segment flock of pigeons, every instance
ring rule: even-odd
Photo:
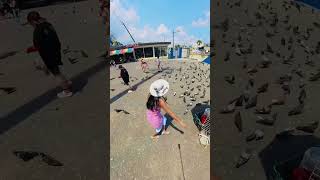
[[[320,56],[320,40],[316,38],[320,28],[320,23],[314,22],[307,26],[297,24],[286,11],[294,11],[298,14],[308,10],[312,14],[316,15],[313,9],[307,8],[303,5],[290,0],[285,0],[281,1],[281,13],[277,12],[279,8],[274,7],[271,0],[257,2],[258,6],[254,9],[248,9],[243,0],[240,0],[232,3],[229,1],[218,1],[215,6],[220,6],[223,2],[228,8],[243,14],[247,18],[239,19],[228,16],[219,23],[213,26],[218,37],[221,38],[221,46],[225,47],[226,51],[223,58],[218,60],[227,62],[240,60],[242,65],[238,68],[246,74],[246,82],[238,97],[230,100],[227,105],[218,111],[222,114],[234,114],[234,124],[238,131],[242,133],[243,127],[242,111],[246,111],[255,107],[256,123],[266,126],[272,126],[276,125],[279,112],[274,111],[273,107],[278,106],[288,106],[287,99],[298,91],[298,95],[296,103],[292,109],[285,113],[289,116],[295,116],[304,113],[304,109],[306,102],[308,91],[320,78],[320,69],[315,61]],[[289,128],[280,133],[275,137],[281,137],[290,135],[297,131],[305,133],[314,133],[318,127],[319,121],[312,121],[293,128]],[[257,107],[260,96],[267,93],[271,86],[276,87],[283,92],[279,97],[270,100],[270,102],[261,107]],[[265,82],[256,82],[256,78],[263,76],[261,72],[275,69],[279,65],[287,67],[282,70],[283,74],[279,77],[275,79],[270,79]],[[237,169],[248,162],[252,154],[251,150],[245,149],[241,154],[235,165]],[[246,141],[260,140],[264,138],[264,132],[258,128],[246,137]],[[233,74],[224,77],[225,82],[236,88],[233,84],[237,83],[237,77]],[[257,56],[260,57],[256,64],[247,60]],[[257,37],[258,32],[264,32],[264,37]],[[237,29],[236,34],[230,32],[231,27]],[[300,52],[304,58],[296,57],[296,53]],[[259,41],[259,46],[254,45]],[[216,41],[211,45],[215,46]],[[215,52],[214,57],[219,52]]]
[[[185,62],[181,62],[175,69],[163,72],[162,78],[168,81],[171,87],[170,88],[173,96],[180,98],[185,106],[185,110],[184,115],[187,114],[194,105],[206,104],[210,103],[209,97],[206,98],[207,91],[210,87],[210,66],[204,63],[195,62],[189,63]]]

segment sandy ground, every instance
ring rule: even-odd
[[[198,131],[193,122],[192,115],[190,111],[185,115],[186,105],[180,97],[186,87],[182,89],[180,85],[186,85],[184,80],[180,80],[184,74],[189,74],[191,78],[193,70],[187,70],[188,66],[192,66],[191,60],[183,62],[175,61],[164,61],[163,66],[168,69],[158,74],[157,69],[156,62],[149,62],[150,69],[150,73],[144,74],[141,69],[140,63],[128,63],[123,65],[128,71],[132,80],[131,85],[140,84],[136,91],[122,96],[115,101],[110,106],[110,142],[111,149],[110,154],[111,160],[110,165],[111,179],[183,179],[183,175],[178,146],[181,145],[181,152],[184,170],[185,179],[209,179],[210,175],[210,147],[204,148],[199,144]],[[146,119],[146,109],[145,105],[147,98],[150,84],[155,80],[162,78],[165,79],[170,83],[170,89],[167,96],[169,105],[177,115],[181,117],[187,124],[188,128],[184,129],[173,123],[176,127],[184,132],[183,134],[171,127],[167,129],[172,133],[165,136],[161,136],[158,141],[154,141],[149,137],[155,132],[148,123]],[[115,90],[110,92],[110,98],[112,99],[122,92],[126,92],[127,88],[118,77],[120,72],[115,68],[110,68],[110,78],[117,78],[110,81],[110,88]],[[199,98],[202,94],[201,92],[193,106],[198,102],[207,101],[210,97],[210,87],[203,86],[207,90],[204,99]],[[202,83],[198,82],[191,84],[190,88],[197,86],[199,84],[209,85],[209,79],[203,78]],[[209,75],[209,65],[197,64]],[[124,109],[131,114],[117,113],[113,109]],[[152,78],[142,83],[142,79],[147,76]],[[171,77],[163,75],[172,72]],[[178,72],[179,67],[183,67],[181,73]],[[174,75],[178,73],[176,81]],[[176,97],[172,94],[176,92]],[[187,98],[187,103],[191,102]]]
[[[17,91],[9,95],[0,95],[0,125],[1,129],[0,136],[0,179],[10,180],[63,179],[104,179],[107,175],[107,167],[108,161],[107,154],[106,134],[108,130],[106,118],[107,112],[105,107],[106,97],[106,68],[102,60],[97,58],[105,50],[105,27],[98,16],[98,3],[94,1],[84,1],[74,4],[75,3],[62,4],[23,11],[21,22],[25,21],[26,14],[32,10],[37,10],[54,25],[62,43],[62,50],[69,46],[71,50],[83,50],[88,54],[89,58],[82,57],[78,54],[67,54],[63,56],[64,65],[62,69],[65,74],[73,80],[77,91],[72,98],[64,99],[57,99],[55,94],[61,90],[56,88],[56,83],[52,76],[45,76],[42,72],[34,70],[33,61],[39,57],[37,53],[28,55],[23,53],[0,60],[0,86],[16,87]],[[22,26],[12,19],[0,22],[1,40],[0,48],[2,52],[13,50],[22,50],[32,45],[32,27]],[[50,167],[36,159],[26,163],[11,154],[15,150],[38,151],[46,153],[63,163],[63,167]],[[68,57],[78,57],[78,62],[74,65],[68,61]],[[77,9],[76,15],[71,12],[74,5]]]
[[[287,128],[314,121],[319,119],[319,102],[318,94],[320,86],[318,82],[310,82],[306,79],[306,86],[307,98],[304,110],[302,114],[294,116],[288,116],[288,111],[297,105],[297,100],[300,90],[298,86],[299,76],[293,73],[293,78],[290,84],[291,88],[291,93],[287,98],[285,106],[274,106],[271,112],[278,112],[278,119],[273,127],[268,127],[256,123],[257,118],[254,112],[254,108],[246,111],[243,107],[236,108],[241,112],[243,123],[243,132],[239,133],[234,124],[234,113],[230,114],[223,114],[215,113],[215,119],[213,137],[214,152],[212,155],[214,160],[211,165],[213,165],[215,174],[226,180],[240,179],[247,180],[263,180],[267,179],[259,154],[274,138],[276,133],[281,131]],[[247,23],[257,24],[253,13],[257,11],[257,4],[263,1],[254,1],[244,0],[241,7],[232,6],[233,8],[227,7],[226,3],[234,4],[237,1],[221,1],[214,2],[213,18],[218,20],[215,25],[223,21],[228,17],[230,23],[229,30],[226,34],[227,43],[223,43],[221,30],[213,29],[212,23],[213,36],[216,46],[214,47],[217,55],[214,64],[214,74],[213,78],[214,86],[214,105],[217,111],[226,106],[228,102],[242,93],[249,78],[246,69],[242,69],[243,58],[236,55],[234,50],[231,46],[232,42],[235,42],[241,26],[246,27]],[[281,96],[282,92],[280,85],[274,83],[276,79],[296,68],[299,63],[308,79],[311,72],[316,72],[319,67],[319,56],[315,55],[310,58],[315,61],[315,66],[311,67],[304,64],[306,56],[301,47],[297,45],[296,41],[297,37],[290,32],[284,31],[283,25],[277,25],[279,33],[272,38],[268,39],[265,36],[266,30],[272,32],[272,29],[267,25],[262,27],[248,28],[242,35],[244,40],[246,37],[245,32],[252,32],[251,41],[253,44],[253,53],[247,56],[248,68],[253,66],[262,60],[260,52],[266,46],[267,41],[277,53],[278,48],[282,55],[289,56],[291,52],[281,47],[280,38],[285,37],[288,43],[288,35],[293,36],[295,44],[293,50],[295,54],[293,65],[288,65],[282,64],[282,60],[273,55],[266,53],[272,62],[270,68],[262,69],[258,68],[258,73],[254,74],[255,86],[250,90],[252,95],[260,85],[266,82],[270,84],[268,92],[258,95],[258,106],[266,105],[271,102],[271,99]],[[319,22],[319,11],[312,14],[309,8],[301,8],[301,13],[299,14],[296,8],[292,8],[285,12],[281,6],[282,1],[273,1],[271,6],[278,15],[280,24],[286,15],[290,16],[289,24],[299,25],[302,32],[308,27],[314,28],[309,40],[304,40],[307,45],[314,49],[319,38],[319,30],[312,25],[313,20]],[[234,167],[237,160],[241,152],[247,148],[253,148],[253,155],[247,164],[238,169]],[[254,129],[260,129],[264,131],[265,136],[263,140],[246,143],[245,138]],[[234,74],[236,78],[235,84],[231,85],[224,80],[224,76]],[[228,50],[231,55],[229,61],[224,61],[225,55]],[[250,15],[248,18],[243,11],[247,8]],[[317,130],[314,135],[318,138],[320,134]],[[271,18],[266,13],[262,13],[263,16]],[[283,151],[290,151],[290,149],[283,149]],[[236,26],[235,20],[240,24]],[[248,43],[243,43],[246,48]],[[216,5],[219,2],[220,6]]]

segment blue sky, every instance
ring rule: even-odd
[[[189,45],[194,43],[199,39],[207,43],[209,42],[210,38],[210,12],[210,0],[134,0],[111,0],[110,26],[111,32],[116,38],[120,42],[125,44],[133,42],[123,26],[121,25],[120,20],[126,24],[136,41],[141,42],[163,41],[164,40],[172,42],[172,30],[174,29],[180,31],[175,36],[175,43]]]

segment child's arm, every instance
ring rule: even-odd
[[[164,100],[160,99],[159,102],[160,107],[172,117],[174,121],[175,120],[178,123],[183,127],[186,128],[186,124],[173,112]]]

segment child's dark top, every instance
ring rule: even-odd
[[[124,68],[122,68],[120,74],[120,75],[126,84],[127,83],[129,82],[129,75],[126,69]]]
[[[50,23],[46,22],[41,22],[43,23],[38,24],[35,29],[33,35],[33,41],[34,45],[38,50],[39,48],[39,53],[45,64],[49,67],[55,66],[62,65],[61,58],[61,46],[60,41],[56,32],[54,28]]]

